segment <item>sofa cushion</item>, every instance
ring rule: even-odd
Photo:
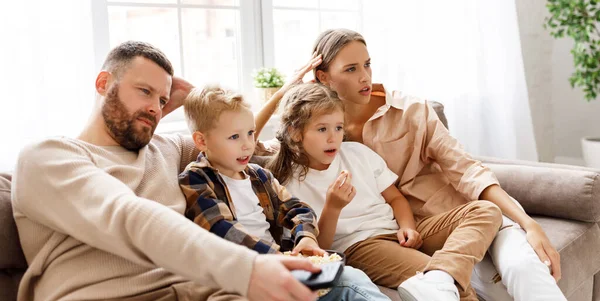
[[[600,256],[597,255],[600,248],[600,227],[595,223],[590,223],[539,216],[534,216],[534,218],[542,227],[548,236],[553,246],[559,251],[561,258],[561,264],[562,278],[559,282],[559,286],[568,298],[573,293],[577,291],[580,285],[594,276],[600,269]]]
[[[12,301],[17,299],[18,285],[22,277],[25,270],[0,270],[0,301]]]
[[[10,176],[5,174],[0,174],[0,269],[11,268],[26,268],[27,266],[20,244],[17,231],[16,225],[14,221],[11,203],[10,182]]]

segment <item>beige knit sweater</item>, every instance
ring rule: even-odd
[[[20,285],[18,300],[99,300],[131,296],[148,292],[189,280],[208,286],[219,287],[245,295],[256,253],[244,247],[226,241],[206,231],[184,217],[185,199],[179,187],[177,175],[196,155],[192,140],[181,136],[165,136],[155,135],[150,144],[137,153],[128,151],[118,146],[101,147],[70,138],[53,138],[28,146],[21,152],[13,179],[12,194],[14,214],[22,245],[29,267]]]

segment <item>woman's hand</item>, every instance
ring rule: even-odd
[[[284,95],[293,85],[301,83],[305,74],[321,64],[321,55],[316,55],[315,52],[307,64],[296,70],[292,76],[288,80],[263,106],[255,116],[255,139],[258,139],[262,130],[278,107],[281,100]]]
[[[312,56],[310,60],[303,66],[295,71],[293,75],[289,78],[287,82],[282,86],[278,92],[282,96],[294,85],[302,83],[304,76],[322,63],[322,55],[315,52]]]
[[[536,253],[542,262],[551,268],[551,273],[554,278],[557,282],[561,279],[561,275],[560,254],[556,250],[551,244],[547,236],[539,224],[535,222],[522,228],[526,231],[526,237],[529,243],[533,248]]]

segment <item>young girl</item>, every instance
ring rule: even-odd
[[[501,213],[498,207],[487,201],[472,202],[455,211],[443,221],[438,218],[426,219],[416,224],[409,203],[395,186],[398,176],[391,171],[380,156],[363,144],[352,142],[342,142],[344,135],[344,105],[333,91],[321,84],[303,84],[292,88],[285,94],[281,125],[277,138],[280,143],[279,151],[267,166],[281,183],[295,196],[305,200],[317,213],[320,232],[317,240],[322,248],[331,248],[345,252],[348,264],[364,270],[376,284],[396,288],[405,300],[459,300],[459,289],[462,300],[477,300],[475,293],[469,284],[471,271],[474,264],[482,259],[501,223]],[[414,275],[419,271],[424,271],[425,275]]]
[[[427,101],[395,91],[386,90],[383,85],[371,83],[371,60],[364,38],[358,33],[344,28],[324,31],[315,42],[313,58],[293,76],[292,81],[299,81],[308,72],[313,71],[316,80],[336,91],[345,104],[346,140],[361,142],[384,158],[389,168],[399,176],[397,186],[409,201],[417,219],[417,225],[433,217],[451,223],[454,212],[472,200],[488,200],[500,207],[504,215],[501,229],[489,250],[492,260],[488,258],[475,267],[477,271],[488,273],[487,277],[474,273],[473,285],[486,300],[566,300],[556,282],[561,278],[560,256],[538,223],[526,214],[518,204],[501,188],[492,172],[464,151],[459,142],[451,136]],[[257,136],[279,102],[288,84],[281,91],[275,94],[256,117]],[[494,277],[496,268],[500,277]],[[348,258],[357,258],[354,253]],[[501,283],[491,278],[502,279]]]

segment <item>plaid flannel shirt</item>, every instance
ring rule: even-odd
[[[246,229],[237,221],[234,204],[223,179],[204,156],[200,154],[195,162],[190,163],[179,176],[180,186],[186,198],[186,207],[185,216],[207,230],[223,238],[238,244],[244,245],[262,254],[279,252],[284,228],[291,230],[291,238],[295,245],[303,237],[309,237],[315,240],[318,234],[316,214],[309,206],[291,195],[273,176],[271,172],[254,164],[249,164],[245,170],[250,179],[253,191],[257,196],[267,220],[270,225],[269,231],[275,240],[275,243],[261,239],[247,233]]]

